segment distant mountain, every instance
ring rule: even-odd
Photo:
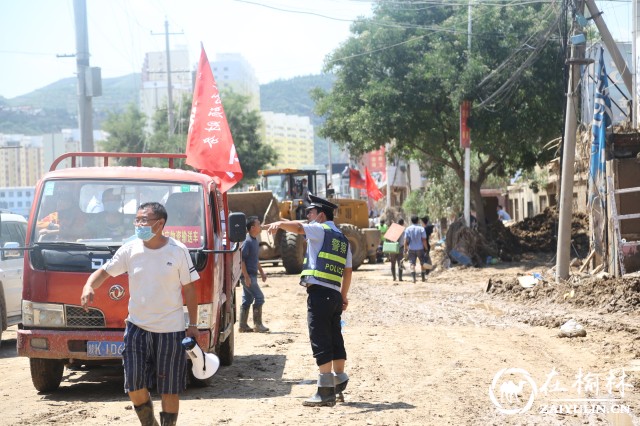
[[[63,128],[74,128],[78,127],[77,110],[77,80],[73,78],[66,78],[24,95],[9,99],[0,97],[0,133],[36,135],[58,132]],[[317,127],[322,123],[322,119],[314,114],[314,103],[309,94],[314,88],[320,88],[326,91],[330,90],[335,80],[334,76],[330,74],[297,77],[286,80],[279,80],[260,86],[261,96],[261,110],[310,117],[312,124]],[[102,79],[102,96],[93,98],[94,116],[94,128],[98,129],[109,111],[123,111],[130,102],[138,103],[141,74],[131,74],[120,77]],[[316,137],[315,146],[316,163],[323,164],[328,162],[328,141]],[[335,144],[332,148],[332,158],[335,163],[342,157]]]
[[[77,78],[70,77],[58,81],[27,94],[6,100],[6,104],[13,107],[28,106],[35,109],[58,110],[64,110],[75,115],[77,111]],[[93,106],[96,111],[120,111],[128,104],[132,102],[138,102],[141,83],[141,76],[138,72],[130,75],[112,78],[106,78],[102,80],[102,95],[93,99]]]
[[[63,79],[24,95],[9,99],[0,97],[0,133],[35,135],[58,132],[63,128],[73,128],[78,127],[77,109],[77,78],[70,77]],[[108,111],[122,111],[128,104],[139,100],[140,74],[132,74],[120,77],[102,79],[102,96],[93,98],[94,116],[94,128],[100,128],[101,122],[106,118]]]

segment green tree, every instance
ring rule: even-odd
[[[464,99],[473,99],[472,152],[480,165],[471,178],[471,201],[481,206],[480,188],[490,175],[507,176],[520,169],[526,170],[547,159],[542,149],[545,142],[561,133],[563,102],[563,60],[560,46],[551,40],[552,29],[557,28],[561,15],[555,2],[520,5],[492,5],[477,3],[473,6],[473,34],[471,51],[467,47],[467,8],[449,5],[421,7],[405,2],[380,2],[372,18],[358,21],[351,27],[353,35],[329,56],[325,70],[336,73],[337,79],[331,92],[314,91],[318,113],[327,119],[319,133],[346,147],[356,156],[392,142],[392,154],[416,159],[428,178],[442,176],[445,169],[452,169],[461,184],[464,180],[464,152],[459,146],[459,104]],[[479,213],[478,222],[485,223]]]
[[[260,129],[262,125],[262,120],[259,111],[248,108],[250,97],[230,91],[224,91],[222,94],[222,102],[235,145],[237,153],[243,172],[243,183],[254,181],[258,176],[257,172],[269,164],[274,164],[277,160],[277,153],[272,147],[263,143],[260,134]]]
[[[102,149],[107,152],[124,152],[131,153],[144,151],[146,136],[144,131],[145,121],[145,116],[134,103],[130,103],[123,113],[110,112],[103,124],[103,130],[108,133],[108,138],[102,143]],[[135,159],[124,158],[118,161],[118,165],[135,165]]]

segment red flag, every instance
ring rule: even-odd
[[[239,162],[218,89],[208,60],[205,51],[202,45],[194,91],[186,149],[186,163],[203,173],[216,178],[220,190],[223,194],[243,178],[243,173]]]
[[[349,187],[354,188],[366,189],[366,184],[365,179],[362,178],[360,173],[359,170],[355,169],[349,168]]]
[[[375,181],[370,174],[367,168],[365,166],[365,175],[367,195],[376,201],[383,197],[383,193],[379,190]]]

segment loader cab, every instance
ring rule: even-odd
[[[327,177],[326,173],[315,170],[287,169],[277,169],[275,170],[261,170],[258,172],[262,179],[262,189],[272,191],[280,203],[281,202],[291,200],[306,200],[307,192],[325,198],[327,195]]]

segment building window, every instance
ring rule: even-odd
[[[22,197],[22,191],[17,191],[17,197]]]

